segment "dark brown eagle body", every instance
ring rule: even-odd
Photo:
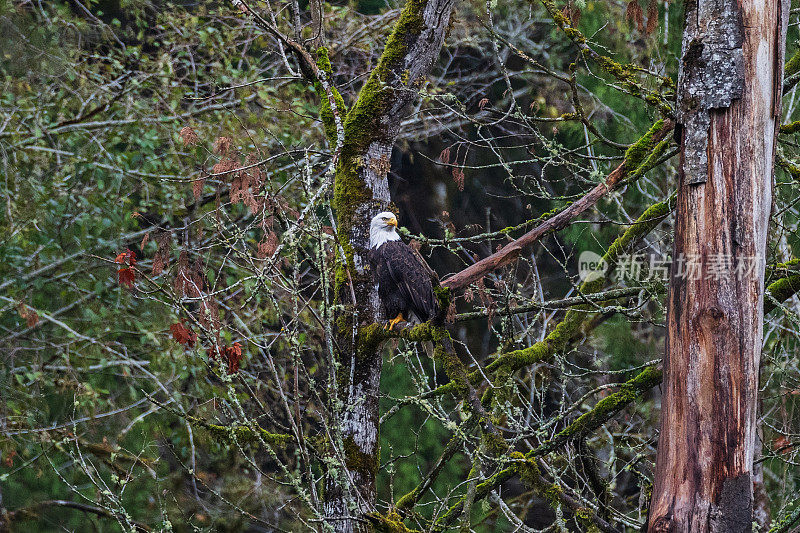
[[[378,293],[387,318],[393,318],[401,314],[407,318],[412,313],[422,322],[428,321],[435,316],[438,310],[438,305],[431,278],[428,272],[412,249],[400,240],[386,241],[376,248],[372,248],[369,253],[369,258],[378,286]]]

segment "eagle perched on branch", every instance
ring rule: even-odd
[[[398,225],[395,215],[390,212],[382,212],[372,218],[370,226],[370,243],[369,260],[378,283],[378,293],[385,312],[385,316],[390,319],[386,327],[390,330],[401,321],[407,321],[412,314],[421,322],[426,322],[438,313],[438,302],[433,290],[433,285],[429,268],[412,248],[403,242],[396,230]]]

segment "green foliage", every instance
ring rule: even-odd
[[[111,519],[62,508],[37,509],[23,525],[37,531],[130,529],[129,519],[166,531],[302,530],[318,522],[329,479],[341,480],[343,465],[362,474],[377,470],[378,512],[364,516],[379,531],[436,530],[461,519],[471,474],[477,477],[469,524],[476,531],[513,531],[519,529],[490,497],[495,488],[521,517],[551,523],[549,507],[568,528],[592,531],[595,515],[588,507],[565,509],[564,494],[593,498],[570,447],[580,438],[597,454],[600,474],[614,476],[609,492],[629,524],[642,518],[637,497],[652,459],[656,412],[648,395],[661,373],[651,363],[662,347],[663,305],[650,295],[599,310],[591,305],[498,315],[518,305],[604,290],[611,276],[582,284],[573,277],[574,255],[592,249],[612,264],[626,251],[669,248],[668,232],[653,232],[673,208],[674,160],[653,168],[674,146],[671,136],[656,144],[653,137],[674,96],[681,31],[679,2],[658,6],[658,20],[669,19],[669,35],[640,29],[621,4],[581,1],[565,6],[548,2],[554,24],[541,4],[489,2],[496,34],[488,33],[485,3],[459,5],[448,31],[447,50],[427,79],[392,78],[422,26],[423,0],[398,5],[372,0],[325,6],[327,45],[311,52],[328,83],[345,135],[329,191],[331,152],[339,141],[332,107],[322,83],[303,80],[288,48],[225,2],[93,1],[0,3],[0,169],[0,416],[4,438],[0,443],[2,506],[9,510],[33,510],[38,502],[56,499],[90,502],[110,512]],[[358,208],[373,197],[361,179],[363,150],[382,123],[391,81],[420,94],[393,158],[390,184],[403,220],[414,220],[439,274],[456,271],[551,217],[601,181],[624,160],[632,181],[563,230],[547,237],[462,295],[436,290],[443,310],[481,309],[488,320],[420,325],[393,334],[341,311],[355,267],[350,239]],[[784,302],[800,288],[794,262],[768,271],[770,327],[763,358],[769,369],[765,412],[790,413],[765,434],[769,445],[789,433],[797,397],[797,308]],[[352,383],[357,370],[334,360],[333,332],[351,334],[359,357],[382,350],[380,454],[365,454],[352,438],[337,440],[336,417],[344,407],[335,386]],[[797,208],[797,106],[786,107],[769,263],[786,261],[800,252]],[[800,483],[796,472],[769,477],[778,517],[797,518],[788,502]],[[502,436],[484,434],[465,392],[476,387]],[[130,248],[138,259],[132,290],[120,285],[115,257]],[[250,203],[233,199],[236,184],[259,173]],[[176,293],[182,271],[203,288],[203,297]],[[787,456],[766,445],[764,465],[780,473]],[[277,14],[278,28],[291,36],[291,4]],[[180,342],[169,328],[178,322],[197,338]],[[429,488],[418,490],[444,453],[443,465]],[[800,70],[800,56],[789,54],[788,76]],[[299,16],[307,26],[309,3],[301,1]],[[625,429],[610,420],[624,409]],[[162,251],[160,232],[169,232],[169,245]],[[161,252],[164,271],[152,268]]]
[[[381,453],[378,482],[383,498],[394,500],[414,489],[421,480],[421,475],[429,471],[435,461],[441,454],[449,438],[449,432],[422,405],[400,410],[382,426],[380,435]],[[391,402],[387,399],[405,396],[414,389],[415,382],[408,366],[398,357],[392,362],[384,363],[381,393],[387,397],[382,402],[383,411],[391,407]],[[437,490],[448,491],[457,486],[461,480],[459,474],[464,467],[463,457],[458,454],[457,458],[447,464],[436,485]],[[434,375],[432,362],[425,363],[425,369]],[[399,460],[407,457],[413,460]],[[391,487],[393,494],[387,493]]]

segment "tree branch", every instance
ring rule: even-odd
[[[596,204],[599,200],[625,183],[629,183],[633,177],[641,176],[655,164],[668,146],[668,142],[664,142],[668,134],[675,126],[671,120],[657,122],[647,133],[629,148],[624,161],[610,173],[604,182],[596,186],[584,196],[495,253],[479,261],[442,281],[441,285],[451,289],[457,289],[468,285],[480,279],[490,272],[516,260],[523,247],[530,245],[549,233],[564,228],[575,218]]]
[[[131,521],[123,517],[118,514],[103,508],[77,502],[65,500],[46,500],[27,507],[18,509],[7,513],[7,519],[9,524],[15,521],[27,519],[33,519],[38,518],[35,510],[44,507],[62,507],[74,509],[87,513],[94,514],[98,516],[127,522],[133,526],[135,530],[143,533],[147,533],[151,531],[149,527],[143,524]]]

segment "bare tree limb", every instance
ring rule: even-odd
[[[611,172],[603,183],[597,185],[588,193],[580,199],[546,220],[522,236],[505,246],[500,250],[442,281],[441,285],[451,289],[462,288],[480,279],[490,272],[514,261],[524,247],[536,242],[549,233],[564,228],[575,218],[597,203],[600,199],[616,189],[624,183],[633,175],[641,175],[646,171],[642,166],[655,163],[659,158],[654,156],[654,149],[662,143],[675,125],[671,120],[658,122],[627,151],[625,160]],[[662,145],[661,153],[666,149],[666,145]]]

